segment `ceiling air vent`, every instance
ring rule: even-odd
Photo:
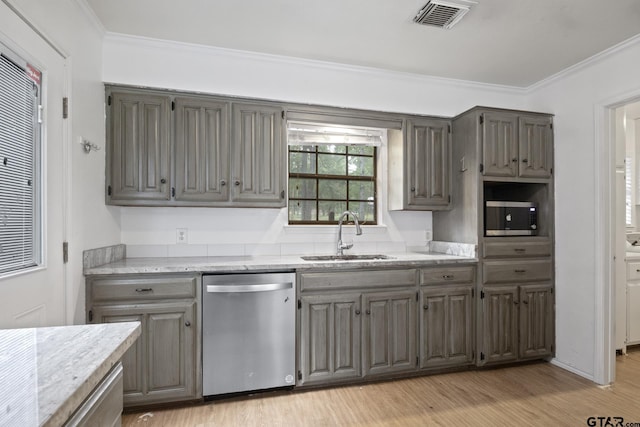
[[[435,26],[446,29],[453,27],[470,9],[476,2],[464,0],[431,0],[418,12],[413,21],[420,24]]]

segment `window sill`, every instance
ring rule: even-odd
[[[40,265],[36,266],[23,269],[4,273],[0,273],[0,281],[7,279],[11,279],[20,276],[38,272],[46,269],[46,265]]]

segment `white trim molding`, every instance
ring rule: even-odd
[[[86,0],[72,0],[79,8],[85,16],[90,23],[92,27],[96,30],[101,37],[104,37],[106,33],[106,29],[101,21],[91,6],[87,2]]]

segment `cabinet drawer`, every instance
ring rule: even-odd
[[[427,268],[421,270],[420,281],[421,284],[433,284],[456,283],[466,283],[473,282],[475,277],[475,266],[458,266],[454,267],[449,267]]]
[[[103,301],[117,301],[122,300],[180,298],[196,298],[198,277],[161,277],[155,278],[151,277],[137,278],[131,278],[103,279],[95,279],[92,283],[92,297],[94,302]]]
[[[640,279],[640,262],[628,262],[627,267],[627,280],[636,280]]]
[[[484,264],[483,279],[483,283],[499,283],[522,282],[547,280],[551,278],[551,274],[552,264],[550,260],[533,260],[529,261],[486,261]]]
[[[416,283],[416,269],[409,269],[407,270],[387,270],[351,271],[336,273],[326,273],[322,272],[312,273],[304,273],[300,275],[300,287],[301,291],[332,289],[341,288],[364,288],[414,286]]]
[[[551,242],[547,240],[545,241],[515,242],[506,242],[502,241],[498,242],[484,242],[484,258],[523,257],[534,257],[551,256]]]

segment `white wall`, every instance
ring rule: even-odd
[[[478,104],[509,108],[523,108],[524,102],[523,91],[519,89],[390,72],[372,69],[205,47],[179,43],[108,34],[104,46],[104,78],[106,82],[314,104],[441,116],[453,116]],[[121,208],[122,240],[128,247],[128,256],[162,255],[283,254],[306,252],[313,253],[332,252],[336,229],[312,227],[298,228],[286,227],[286,210],[252,209],[191,209]],[[362,236],[355,239],[354,250],[362,252],[402,250],[406,247],[426,245],[425,230],[431,230],[431,213],[392,212],[383,217],[384,227],[365,229]],[[175,245],[176,228],[189,228],[189,245]]]
[[[69,95],[71,128],[68,178],[69,182],[70,201],[67,236],[69,243],[69,262],[67,268],[68,282],[66,323],[84,323],[84,277],[82,273],[82,250],[120,243],[119,211],[104,205],[105,158],[104,151],[105,134],[104,119],[104,89],[102,81],[102,32],[85,15],[81,0],[51,0],[46,2],[35,0],[11,0],[14,4],[36,28],[68,55],[71,86],[67,91]],[[78,142],[81,136],[104,148],[96,153],[85,154]],[[63,192],[64,188],[53,188],[49,190]],[[64,165],[47,165],[52,168],[60,168]],[[11,304],[11,301],[2,301],[0,304]],[[51,256],[62,256],[60,252]]]
[[[601,340],[602,331],[596,329],[599,325],[598,316],[603,315],[598,306],[604,302],[602,279],[597,277],[597,266],[603,266],[605,254],[595,251],[604,244],[596,239],[597,231],[605,226],[597,223],[598,195],[603,189],[599,188],[596,173],[606,159],[601,156],[602,145],[607,138],[600,136],[596,124],[604,120],[598,106],[605,105],[613,99],[622,99],[640,91],[640,39],[637,39],[536,86],[528,98],[530,108],[555,114],[554,124],[555,139],[556,269],[556,323],[557,363],[586,377],[601,382],[603,351],[608,351]]]

